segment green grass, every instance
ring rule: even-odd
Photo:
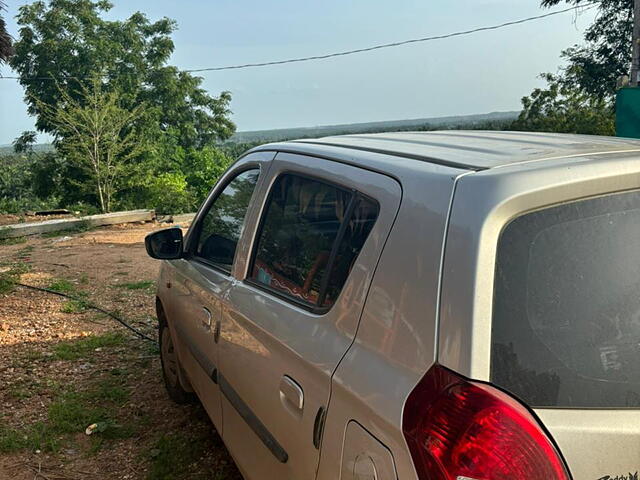
[[[70,298],[64,301],[61,308],[61,312],[71,314],[83,313],[91,307],[87,299],[88,293],[82,290],[78,290],[76,285],[67,279],[55,279],[48,285],[48,289],[58,292],[69,295],[76,298]]]
[[[24,388],[14,386],[14,387],[9,388],[8,392],[10,396],[14,398],[19,400],[23,400],[29,398],[33,396],[32,392]]]
[[[13,429],[0,424],[0,454],[25,449],[55,452],[68,440],[70,435],[81,433],[91,424],[97,424],[91,448],[93,453],[102,446],[103,442],[116,439],[129,438],[136,433],[136,425],[129,424],[125,425],[118,421],[119,414],[131,395],[120,377],[110,376],[96,381],[84,391],[61,391],[47,409],[47,420],[21,429]]]
[[[63,293],[72,293],[76,291],[76,286],[70,281],[66,279],[54,279],[49,283],[48,288],[55,291]]]
[[[123,288],[129,290],[136,290],[149,289],[155,286],[155,281],[139,281],[137,282],[127,282],[116,285],[115,286],[119,288]]]
[[[3,425],[0,425],[0,452],[8,452],[17,450],[21,449],[25,447],[25,441],[24,434],[22,434],[15,429],[11,429]]]
[[[204,450],[204,439],[180,434],[168,434],[161,437],[149,451],[149,456],[151,459],[151,464],[149,473],[147,477],[148,480],[172,480],[182,478],[195,478],[187,473],[189,465],[199,459]]]
[[[52,432],[43,422],[37,422],[23,430],[12,429],[0,424],[0,453],[6,453],[24,449],[48,451],[57,452],[60,446],[59,437]]]
[[[13,237],[11,238],[0,238],[0,246],[4,246],[20,244],[28,242],[26,237]]]
[[[2,272],[0,275],[0,295],[10,293],[15,287],[16,277],[8,272]]]
[[[19,250],[16,254],[16,256],[17,260],[22,262],[23,261],[28,260],[31,254],[35,249],[36,248],[32,245],[27,245]]]
[[[117,419],[120,408],[124,406],[130,395],[122,380],[114,377],[108,377],[98,381],[85,391],[80,392],[72,391],[64,393],[49,406],[48,413],[48,424],[52,431],[59,434],[70,434],[82,432],[90,425],[94,423],[98,425],[95,433],[103,439],[111,439],[130,438],[134,433],[134,425],[121,425]]]
[[[19,280],[20,275],[29,271],[31,267],[27,264],[23,262],[19,262],[15,263],[12,263],[4,266],[8,267],[8,270],[0,272],[0,295],[10,293],[15,288],[16,284]]]
[[[59,343],[53,347],[53,359],[58,360],[75,360],[80,358],[84,358],[94,353],[96,348],[106,348],[120,346],[125,343],[126,337],[122,334],[117,332],[115,333],[109,333],[87,337],[80,340]]]
[[[85,312],[89,308],[89,304],[85,300],[81,300],[69,299],[64,302],[62,306],[60,311],[63,313],[72,314],[76,314]]]

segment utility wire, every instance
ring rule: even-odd
[[[184,70],[191,73],[240,69],[303,62],[350,55],[411,44],[445,39],[477,33],[485,31],[489,31],[542,19],[582,8],[586,10],[594,7],[596,3],[592,3],[575,6],[557,11],[491,26],[481,27],[469,30],[461,31],[435,36],[425,37],[378,45],[357,49],[321,55],[275,61],[237,65]]]
[[[412,39],[390,43],[376,45],[368,47],[320,55],[289,59],[256,63],[248,63],[244,64],[183,70],[184,72],[191,73],[208,72],[252,68],[304,62],[320,60],[362,53],[377,50],[396,47],[416,43],[420,43],[469,35],[481,32],[490,31],[543,19],[579,9],[586,11],[596,6],[597,2],[583,4],[556,11],[490,26],[480,27],[473,29],[455,32],[447,34]],[[54,77],[38,77],[0,76],[0,80],[54,80]],[[77,79],[78,77],[69,76],[65,78]]]

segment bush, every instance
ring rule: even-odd
[[[193,202],[187,187],[187,183],[184,175],[180,173],[165,173],[153,178],[148,190],[149,198],[148,205],[153,208],[159,213],[183,213],[190,209]]]

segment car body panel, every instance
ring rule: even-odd
[[[311,312],[243,280],[247,275],[247,259],[239,260],[234,271],[238,281],[233,285],[224,301],[220,344],[221,352],[221,372],[249,409],[287,454],[286,462],[279,458],[227,399],[223,401],[225,430],[224,439],[247,478],[274,479],[314,478],[320,452],[313,445],[314,429],[319,411],[328,405],[331,375],[354,338],[359,318],[377,262],[396,215],[402,195],[399,183],[388,176],[323,159],[280,152],[273,161],[269,173],[270,185],[282,173],[306,175],[352,189],[378,201],[380,209],[377,219],[356,261],[337,301],[327,313],[321,314]],[[283,398],[282,380],[286,376],[295,381],[304,394],[303,409],[297,409]],[[248,252],[247,244],[254,243],[258,221],[266,202],[267,189],[260,191],[263,204],[253,209],[250,215],[252,230],[247,229],[240,251]],[[240,454],[249,445],[253,453],[251,458],[240,458]]]

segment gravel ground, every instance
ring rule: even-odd
[[[157,334],[154,307],[154,290],[158,264],[146,256],[143,241],[145,234],[162,226],[152,223],[111,226],[73,235],[62,233],[57,237],[30,237],[24,243],[0,244],[0,289],[3,274],[27,284],[55,289],[76,297],[77,301],[19,287],[4,293],[0,290],[0,479],[32,480],[113,479],[221,479],[237,480],[241,478],[219,437],[200,405],[177,406],[170,401],[162,384],[157,346],[136,337],[108,317],[86,307],[91,302],[124,317],[134,326],[155,338]],[[92,435],[85,434],[85,428],[96,423]]]

